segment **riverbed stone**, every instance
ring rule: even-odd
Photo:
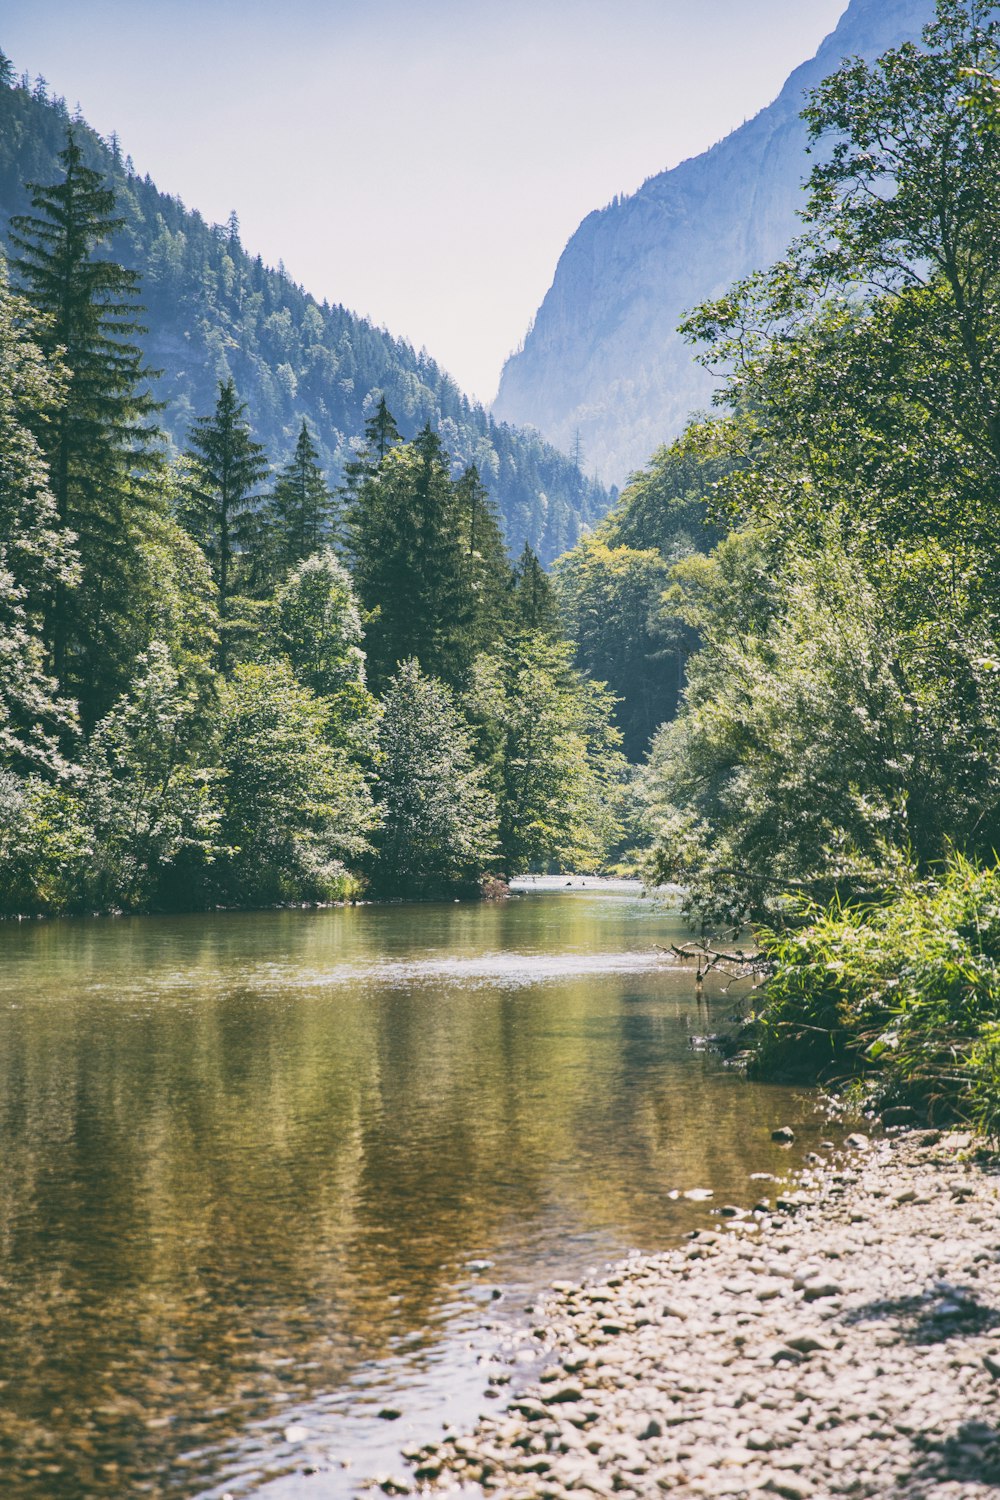
[[[500,1500],[558,1500],[575,1495],[783,1495],[789,1500],[910,1494],[923,1500],[995,1500],[1000,1469],[1000,1220],[1000,1177],[995,1159],[973,1159],[967,1134],[895,1130],[887,1137],[859,1135],[842,1155],[828,1142],[829,1159],[780,1189],[796,1210],[753,1220],[761,1239],[750,1245],[742,1234],[709,1232],[663,1254],[629,1258],[586,1287],[560,1282],[538,1308],[550,1350],[543,1380],[511,1364],[514,1386],[507,1417],[482,1425],[463,1449],[460,1440],[414,1458],[414,1481],[434,1489],[475,1481]]]

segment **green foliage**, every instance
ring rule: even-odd
[[[351,507],[356,500],[358,490],[364,481],[377,475],[390,450],[404,440],[388,407],[384,394],[380,394],[377,405],[365,421],[363,440],[356,450],[352,459],[345,464],[342,492]]]
[[[625,546],[638,550],[654,549],[670,561],[693,552],[706,552],[723,534],[712,519],[715,497],[720,482],[737,464],[729,444],[720,441],[720,423],[696,416],[676,441],[656,449],[645,468],[631,476],[628,484],[600,527],[610,547]]]
[[[335,503],[318,462],[318,452],[303,420],[293,456],[277,478],[268,503],[266,550],[275,576],[279,577],[318,551],[332,539]]]
[[[372,874],[376,890],[386,895],[428,896],[474,886],[479,877],[494,865],[496,856],[496,803],[486,784],[484,767],[476,764],[472,734],[447,686],[422,672],[417,660],[403,662],[386,690],[378,739],[379,763],[376,792],[382,822]]]
[[[296,681],[289,663],[274,661],[238,666],[222,691],[219,748],[225,803],[223,838],[231,851],[220,873],[221,890],[232,899],[257,904],[282,900],[329,899],[352,890],[347,861],[356,862],[367,852],[375,820],[370,790],[363,774],[344,749],[330,742],[327,703]]]
[[[250,436],[245,403],[240,403],[231,379],[221,385],[213,414],[198,418],[192,430],[180,514],[183,523],[208,558],[216,588],[219,620],[218,667],[224,672],[233,653],[233,640],[243,625],[234,601],[242,589],[255,586],[255,560],[267,556],[268,547],[260,532],[260,497],[255,491],[268,471],[263,449]]]
[[[29,296],[34,335],[46,356],[64,359],[68,374],[61,399],[37,431],[46,455],[58,526],[75,545],[81,568],[74,588],[57,579],[46,612],[46,633],[55,677],[80,701],[85,720],[92,720],[127,676],[127,664],[116,649],[119,627],[128,618],[139,521],[151,498],[148,485],[155,466],[149,422],[155,408],[140,351],[136,275],[114,260],[94,255],[96,247],[106,244],[124,221],[114,216],[115,195],[85,163],[73,132],[68,130],[65,148],[58,154],[63,180],[51,185],[29,184],[33,212],[12,219],[12,239],[21,256],[14,264],[21,284]]]
[[[518,628],[527,631],[538,631],[556,638],[561,634],[561,623],[552,584],[533,549],[526,543],[514,567],[513,580],[512,616]]]
[[[925,30],[924,45],[896,48],[873,64],[850,59],[813,94],[805,113],[812,138],[831,143],[810,176],[805,235],[791,247],[787,259],[696,311],[687,329],[710,346],[705,358],[729,368],[726,396],[742,415],[725,426],[728,442],[743,461],[718,487],[732,518],[766,513],[787,534],[809,525],[816,508],[842,508],[858,548],[874,556],[887,544],[932,538],[953,548],[964,529],[969,544],[996,547],[998,536],[991,513],[981,503],[1000,478],[1000,374],[996,288],[1000,279],[1000,198],[997,193],[1000,141],[967,106],[968,72],[997,73],[1000,23],[980,0],[939,0],[937,21]]]
[[[458,489],[449,478],[447,458],[436,435],[426,428],[414,443],[390,448],[376,471],[362,482],[349,515],[349,543],[357,592],[370,621],[367,630],[369,671],[376,688],[386,684],[404,659],[415,655],[424,670],[454,685],[463,679],[473,648],[474,597],[468,556],[463,537],[463,510]]]
[[[23,778],[0,768],[0,915],[13,915],[86,910],[87,884],[93,856],[93,833],[86,820],[79,797],[67,785],[54,785],[35,773]]]
[[[154,408],[140,351],[136,275],[110,253],[137,241],[135,213],[142,187],[113,161],[122,201],[85,158],[86,131],[69,133],[58,184],[33,188],[32,213],[14,220],[23,297],[0,283],[0,913],[141,910],[324,899],[351,893],[366,865],[384,893],[418,894],[470,887],[498,862],[497,801],[489,783],[505,780],[505,859],[596,861],[617,836],[620,766],[606,695],[571,671],[548,579],[530,546],[512,570],[491,489],[503,462],[485,441],[464,461],[454,462],[429,422],[405,443],[381,391],[368,393],[364,446],[344,445],[354,579],[331,547],[334,502],[324,473],[322,444],[300,417],[296,447],[268,495],[260,492],[269,464],[239,397],[219,344],[215,409],[192,422],[187,452],[168,466],[155,458]],[[498,648],[490,725],[469,726],[449,685],[467,687],[475,656]],[[254,345],[256,319],[276,286],[258,264],[240,293],[243,345]],[[222,246],[220,277],[228,295],[242,274],[236,224]],[[565,502],[537,491],[547,537],[568,536]],[[285,304],[272,298],[267,327],[289,354],[295,332]],[[457,453],[466,441],[460,423],[437,414]],[[324,317],[300,297],[314,339],[324,337]],[[21,92],[0,77],[0,118]],[[278,369],[291,397],[298,379],[289,358]],[[385,705],[367,688],[366,646]],[[497,642],[511,632],[518,642],[505,657]],[[0,178],[10,157],[0,136]],[[81,727],[68,685],[82,698]]]
[[[274,654],[288,659],[299,682],[325,701],[327,716],[327,738],[335,745],[351,747],[365,759],[370,755],[376,717],[376,703],[366,686],[366,666],[360,613],[349,573],[329,547],[302,562],[278,589],[273,602],[270,641]]]
[[[95,728],[83,756],[80,799],[86,822],[92,831],[94,853],[86,884],[88,900],[98,908],[142,909],[151,906],[198,906],[203,898],[206,869],[220,852],[221,809],[217,790],[218,773],[197,767],[194,752],[198,741],[199,707],[196,694],[183,686],[165,645],[156,641],[137,661],[136,676],[129,690]]]
[[[57,588],[71,588],[77,581],[76,555],[71,536],[60,526],[55,501],[48,484],[48,470],[35,432],[58,406],[63,385],[38,348],[24,332],[25,306],[9,292],[5,268],[0,260],[0,755],[9,765],[43,767],[52,772],[66,768],[58,742],[74,725],[73,705],[60,697],[59,687],[49,671],[44,638],[44,620]]]
[[[511,592],[514,580],[495,505],[481,479],[476,465],[471,465],[454,485],[460,540],[465,559],[469,619],[468,636],[470,654],[489,646],[505,629],[511,610]]]
[[[1000,1074],[997,1067],[1000,1038],[1000,873],[953,854],[935,877],[921,881],[906,871],[892,899],[878,906],[804,906],[799,928],[762,933],[763,949],[775,967],[756,1018],[763,1037],[757,1070],[772,1074],[840,1078],[862,1072],[882,1101],[905,1102],[945,1116],[958,1114],[995,1139],[1000,1138]]]
[[[618,699],[614,721],[623,732],[625,752],[634,763],[644,757],[657,726],[675,716],[685,680],[686,661],[698,643],[694,627],[672,607],[675,596],[667,587],[670,568],[685,559],[702,557],[724,534],[709,518],[716,505],[719,483],[739,462],[727,427],[721,422],[694,421],[680,439],[656,452],[645,469],[632,477],[616,505],[594,533],[585,536],[555,564],[554,577],[558,604],[569,636],[577,643],[577,665],[588,675],[607,682]]]
[[[120,650],[134,662],[156,641],[162,644],[186,688],[195,693],[206,725],[214,709],[217,684],[215,666],[219,649],[220,625],[217,592],[208,561],[201,549],[165,508],[147,519],[137,546],[137,566],[132,588],[133,612],[120,631]],[[176,504],[176,494],[171,486],[164,490],[170,505]]]
[[[959,596],[929,620],[925,608],[948,561],[937,553],[889,558],[882,590],[858,568],[854,557],[832,541],[813,555],[784,562],[780,598],[772,587],[749,629],[734,628],[733,607],[722,607],[718,621],[706,620],[704,649],[692,660],[684,713],[656,737],[647,783],[657,835],[655,870],[661,877],[684,880],[700,910],[735,921],[773,908],[784,890],[804,886],[813,891],[878,889],[887,846],[908,847],[923,868],[941,856],[949,841],[989,849],[1000,834],[1000,779],[994,749],[1000,729],[1000,680],[990,637]],[[746,532],[719,551],[753,550]],[[706,617],[712,604],[697,605]]]
[[[572,647],[547,636],[520,632],[476,659],[468,701],[470,715],[479,730],[482,757],[487,763],[498,807],[501,868],[509,875],[555,867],[584,870],[599,869],[621,833],[618,815],[626,768],[619,749],[621,736],[611,723],[613,701],[602,685],[584,680],[572,669]]]
[[[555,639],[562,637],[562,625],[553,585],[532,548],[526,543],[514,569],[511,614],[515,627],[521,631],[537,632]]]
[[[998,244],[997,142],[962,102],[964,68],[997,69],[1000,29],[978,0],[942,0],[921,48],[907,44],[871,65],[852,59],[814,93],[806,112],[812,134],[834,142],[810,176],[806,234],[783,262],[694,313],[689,326],[731,370],[725,395],[735,411],[714,426],[715,446],[732,460],[715,485],[712,513],[736,528],[710,557],[677,563],[665,604],[705,642],[690,667],[682,714],[656,741],[647,786],[658,838],[654,869],[685,879],[700,910],[734,918],[774,909],[785,889],[852,894],[883,889],[903,848],[927,872],[952,844],[985,857],[1000,844],[996,759],[1000,614],[996,561],[1000,533],[984,499],[998,484]]]
[[[603,530],[585,537],[556,564],[555,575],[556,593],[568,636],[577,644],[577,664],[592,678],[612,684],[619,700],[614,712],[627,756],[635,763],[646,753],[654,730],[666,718],[672,717],[683,681],[685,651],[670,648],[674,643],[659,627],[659,604],[667,584],[669,566],[658,550],[608,545]]]

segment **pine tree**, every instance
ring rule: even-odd
[[[552,584],[531,547],[526,543],[514,571],[513,607],[514,623],[517,628],[555,638],[561,635],[558,607]]]
[[[459,503],[440,441],[427,425],[414,442],[388,451],[378,470],[363,483],[350,514],[350,543],[356,584],[363,607],[371,617],[366,633],[370,674],[376,688],[385,683],[402,660],[416,655],[423,669],[452,684],[462,680],[472,656],[471,591]]]
[[[48,462],[59,527],[74,534],[81,564],[81,584],[71,592],[61,583],[53,593],[45,627],[52,667],[62,684],[80,699],[85,720],[91,721],[128,679],[129,663],[117,660],[118,623],[129,614],[129,583],[142,533],[142,514],[154,501],[150,480],[157,467],[150,418],[157,409],[148,386],[154,373],[144,367],[136,337],[141,334],[136,275],[111,259],[96,258],[94,252],[124,224],[114,213],[115,198],[98,173],[86,166],[71,129],[59,158],[65,179],[53,185],[29,184],[33,213],[13,218],[11,238],[21,255],[15,263],[19,281],[34,311],[34,335],[49,361],[64,361],[69,376],[65,398],[52,419],[38,430]]]
[[[268,471],[263,447],[252,439],[245,417],[246,405],[238,400],[233,380],[220,383],[218,403],[213,414],[198,418],[189,436],[189,475],[182,506],[182,520],[209,558],[217,593],[220,622],[219,670],[227,671],[234,624],[232,605],[238,590],[240,553],[246,554],[244,576],[248,575],[261,541],[257,487]]]
[[[293,457],[278,476],[269,504],[271,543],[275,573],[280,577],[310,556],[321,550],[331,539],[334,501],[318,461],[317,449],[303,420]]]
[[[362,483],[376,474],[389,452],[403,441],[383,394],[374,413],[366,419],[364,442],[354,458],[344,466],[344,481],[341,491],[349,503],[354,501]]]
[[[472,464],[457,481],[455,488],[464,539],[470,595],[470,630],[474,651],[486,648],[499,637],[508,618],[512,572],[495,505],[483,484],[476,466]]]

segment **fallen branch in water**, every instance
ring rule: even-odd
[[[690,943],[681,945],[674,944],[667,948],[657,945],[659,951],[680,961],[697,964],[696,985],[700,988],[706,975],[713,972],[719,972],[728,976],[730,982],[762,976],[770,972],[772,963],[762,952],[746,952],[740,949],[726,950],[718,949],[702,943]]]

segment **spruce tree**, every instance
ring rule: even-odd
[[[69,374],[64,401],[51,419],[40,428],[60,529],[75,536],[81,571],[79,586],[72,590],[58,583],[49,604],[46,632],[52,668],[59,681],[79,699],[87,722],[115,696],[128,675],[129,663],[118,660],[119,623],[128,616],[130,581],[142,535],[142,514],[154,502],[150,479],[157,466],[150,418],[157,409],[148,385],[154,373],[145,368],[136,339],[142,332],[135,273],[95,253],[125,222],[114,214],[115,195],[86,164],[71,129],[59,159],[65,178],[52,186],[29,183],[33,213],[13,217],[10,237],[20,254],[15,264],[19,282],[33,308],[33,334],[49,360],[64,363]]]
[[[558,607],[552,584],[531,547],[526,543],[514,570],[513,604],[512,609],[515,626],[526,631],[557,638],[561,635]]]
[[[334,501],[318,461],[318,453],[304,419],[293,456],[278,476],[269,504],[270,538],[274,570],[280,578],[307,558],[321,550],[330,539],[334,512]]]
[[[403,441],[383,394],[374,413],[366,419],[364,442],[354,458],[345,465],[344,472],[345,477],[341,492],[350,503],[355,500],[360,487],[365,480],[375,475],[389,452]]]
[[[472,465],[465,471],[455,486],[467,562],[470,620],[469,625],[474,651],[486,648],[500,636],[508,615],[512,572],[495,505],[483,484],[476,466]]]
[[[377,472],[363,482],[350,513],[350,547],[360,602],[371,617],[366,633],[370,675],[376,689],[385,683],[401,661],[415,655],[424,670],[452,684],[462,681],[472,656],[471,595],[460,508],[440,441],[427,425],[415,441],[388,451]]]
[[[235,624],[232,607],[241,579],[238,565],[243,554],[243,575],[247,578],[262,542],[257,487],[268,471],[263,447],[252,439],[245,417],[246,405],[239,401],[232,378],[220,385],[215,412],[197,419],[189,437],[189,475],[182,506],[182,521],[202,547],[210,563],[217,592],[220,623],[219,670],[226,672],[231,654],[231,638]]]

